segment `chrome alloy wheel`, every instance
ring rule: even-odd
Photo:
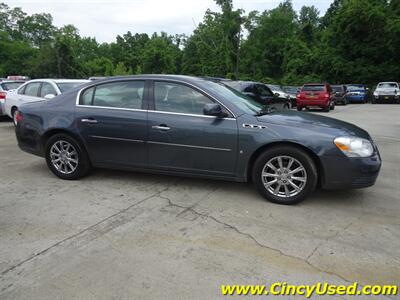
[[[63,140],[59,140],[53,144],[50,150],[50,157],[52,165],[60,172],[63,174],[70,174],[74,172],[78,166],[78,154],[75,148],[68,142]]]
[[[300,193],[304,188],[307,182],[307,173],[303,165],[295,158],[288,156],[278,156],[270,159],[263,168],[261,176],[265,188],[272,194],[279,197],[286,198],[294,196]]]

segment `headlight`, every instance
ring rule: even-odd
[[[374,150],[372,145],[371,142],[365,139],[356,137],[337,137],[339,138],[335,138],[334,143],[346,156],[351,157],[368,157],[372,155]]]
[[[374,96],[379,96],[379,93],[376,91],[374,91],[373,95],[374,93]]]

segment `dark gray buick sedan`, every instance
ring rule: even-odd
[[[380,170],[381,160],[378,150],[368,133],[357,126],[337,120],[307,113],[288,111],[272,111],[261,104],[224,85],[201,78],[169,75],[143,75],[137,76],[108,78],[90,83],[56,97],[52,100],[22,105],[18,111],[16,133],[19,146],[22,150],[44,157],[50,170],[61,179],[77,179],[87,174],[92,167],[121,169],[229,180],[241,182],[252,181],[260,193],[270,201],[283,204],[291,204],[301,201],[313,191],[317,185],[327,189],[368,187],[374,184]]]

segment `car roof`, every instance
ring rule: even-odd
[[[31,82],[52,82],[57,83],[80,82],[90,82],[90,80],[84,79],[58,79],[44,78],[42,79],[35,79],[28,81]]]
[[[1,80],[0,83],[24,83],[27,81],[25,80]]]

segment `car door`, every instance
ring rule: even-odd
[[[92,161],[96,165],[117,165],[120,167],[147,167],[147,150],[146,146],[147,134],[147,112],[146,108],[147,104],[146,99],[147,91],[144,80],[119,80],[108,83],[101,83],[87,88],[81,91],[75,113],[75,117],[78,130],[82,136]]]
[[[151,168],[184,172],[189,173],[210,175],[226,177],[233,177],[235,172],[237,156],[238,129],[236,121],[231,114],[224,118],[203,115],[204,104],[215,103],[212,99],[203,92],[194,87],[183,83],[164,81],[154,81],[151,106],[148,117],[148,126],[149,138],[148,142],[149,164]]]

